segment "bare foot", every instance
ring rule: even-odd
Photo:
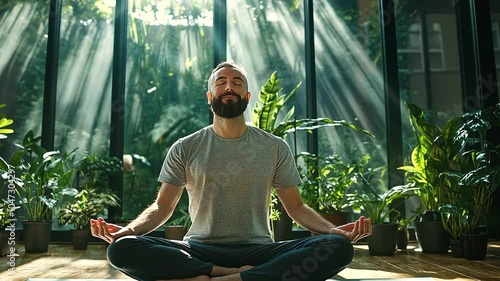
[[[240,272],[240,268],[225,267],[219,266],[213,266],[211,273],[211,276],[215,277],[231,275],[232,274],[238,273]]]
[[[250,269],[255,267],[256,266],[248,265],[244,265],[246,266],[242,266],[239,268],[239,272],[242,272]]]
[[[239,273],[235,273],[237,274],[224,275],[226,276],[213,277],[209,280],[211,281],[242,281],[241,276]]]

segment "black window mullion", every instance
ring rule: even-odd
[[[304,12],[305,44],[305,64],[306,98],[306,106],[307,118],[317,118],[317,100],[316,83],[315,60],[314,28],[314,23],[313,0],[304,0]],[[318,135],[317,130],[312,130],[311,134],[307,134],[307,147],[309,153],[318,154]]]
[[[58,75],[59,46],[62,5],[62,0],[50,0],[50,10],[48,28],[47,50],[46,59],[45,81],[44,88],[43,112],[42,123],[42,134],[41,145],[48,150],[54,150],[55,121],[56,109],[57,83]]]
[[[124,134],[125,112],[126,69],[127,42],[128,18],[128,0],[121,0],[116,2],[114,18],[114,35],[113,58],[112,91],[111,114],[110,143],[110,156],[122,159],[124,152]],[[115,176],[110,176],[110,185],[123,203],[123,173]],[[122,206],[118,207],[111,207],[109,210],[109,217],[114,218],[118,218],[122,217]]]
[[[396,31],[396,17],[394,9],[395,5],[394,0],[379,0],[379,11],[380,21],[383,62],[383,74],[384,80],[385,102],[386,127],[387,151],[388,188],[390,188],[404,183],[404,178],[402,172],[397,168],[403,165],[402,128],[402,120],[400,102],[400,92],[398,68],[397,40]],[[400,202],[393,202],[393,204],[401,214],[405,214],[405,204],[400,204]]]

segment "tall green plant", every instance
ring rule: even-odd
[[[295,119],[294,111],[296,106],[291,105],[285,116],[278,122],[278,116],[285,107],[286,104],[295,96],[297,89],[302,85],[300,81],[293,90],[288,94],[279,94],[283,90],[280,86],[282,80],[277,78],[277,72],[275,71],[260,89],[259,94],[259,101],[254,105],[252,119],[252,125],[285,139],[288,133],[293,133],[297,131],[309,131],[325,127],[331,127],[342,126],[350,128],[368,135],[374,137],[369,131],[360,128],[352,123],[342,120],[332,120],[326,117],[316,118]]]
[[[62,154],[57,151],[49,151],[37,144],[42,137],[34,137],[33,132],[29,131],[25,136],[22,145],[17,145],[20,149],[14,153],[8,165],[0,165],[0,169],[3,174],[3,178],[7,177],[10,169],[14,169],[16,176],[13,180],[17,187],[16,190],[20,200],[20,204],[24,210],[29,221],[41,221],[50,219],[51,210],[54,208],[61,195],[73,193],[69,187],[69,185],[74,171],[68,161],[70,154]]]
[[[425,211],[438,211],[440,206],[448,203],[444,192],[451,187],[451,183],[448,177],[441,176],[441,174],[451,171],[456,164],[456,159],[462,147],[460,143],[455,141],[455,134],[462,124],[462,118],[456,117],[449,119],[444,128],[444,129],[427,121],[424,112],[414,104],[406,103],[409,113],[410,122],[415,136],[416,144],[411,155],[411,164],[398,168],[406,172],[407,181],[414,184],[417,188],[416,192],[421,200]]]

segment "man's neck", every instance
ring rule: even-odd
[[[244,119],[243,115],[236,118],[230,119],[220,117],[215,115],[213,123],[213,130],[216,134],[222,138],[229,139],[234,139],[239,138],[243,136],[247,130],[247,126]]]

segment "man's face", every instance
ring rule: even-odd
[[[243,114],[248,105],[250,94],[248,91],[246,79],[240,72],[233,68],[226,67],[217,71],[214,75],[214,80],[212,84],[211,89],[207,94],[207,97],[211,106],[212,112],[217,115],[224,118],[234,118]]]

